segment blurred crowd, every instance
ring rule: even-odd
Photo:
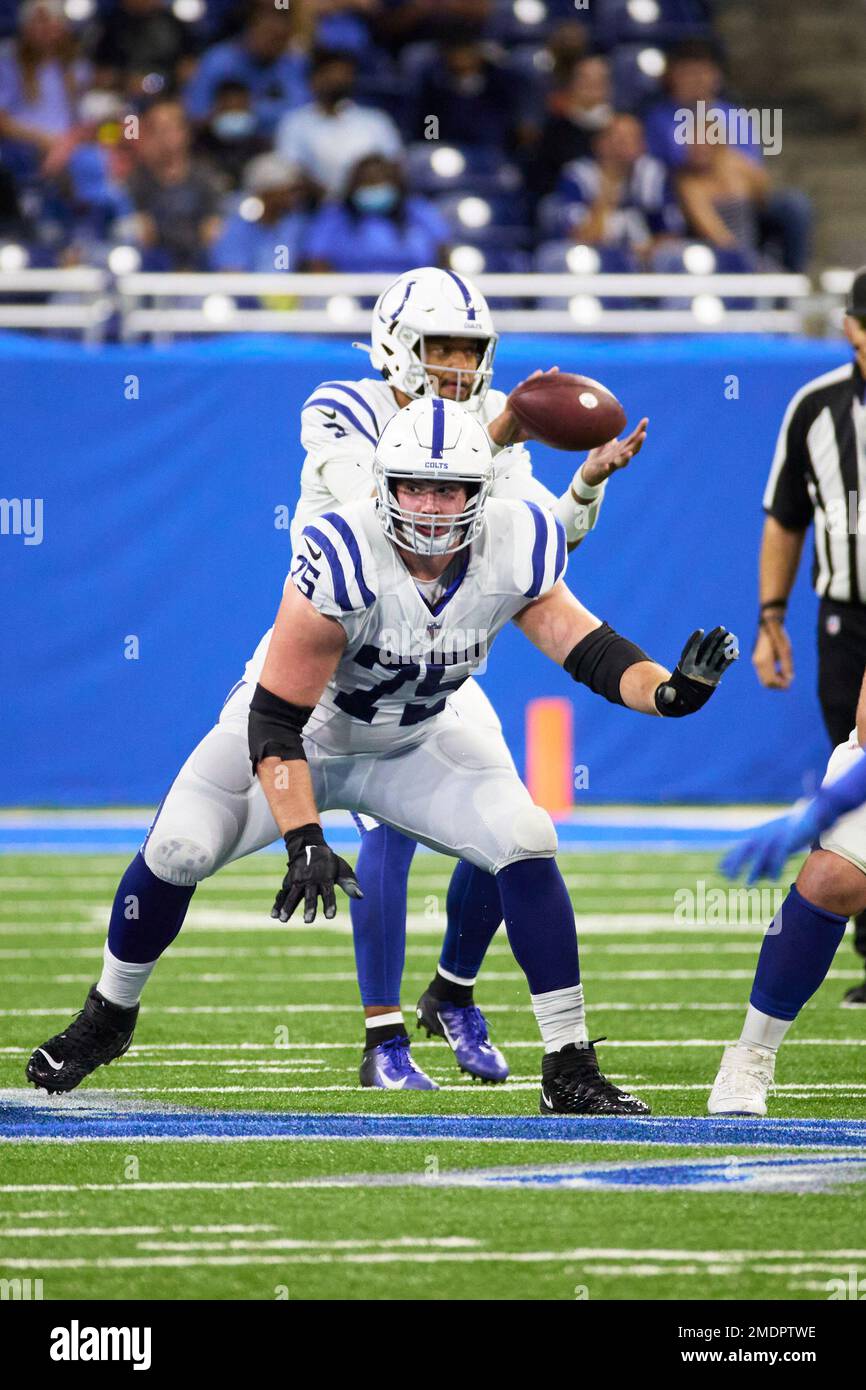
[[[696,242],[711,252],[703,268],[803,270],[809,258],[811,209],[800,191],[779,186],[762,147],[741,131],[737,142],[677,141],[677,111],[729,110],[738,100],[712,28],[711,0],[596,0],[584,8],[568,0],[136,0],[0,0],[0,246],[16,245],[29,265],[112,265],[112,253],[124,247],[125,264],[149,270],[314,270],[399,272],[419,264],[450,265],[465,272],[581,268],[574,248],[593,248],[592,268],[680,270]]]

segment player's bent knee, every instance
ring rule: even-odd
[[[815,906],[844,916],[858,914],[866,908],[866,875],[860,867],[833,850],[817,849],[810,854],[796,881],[796,887],[803,897]]]
[[[496,867],[496,871],[511,863],[527,859],[555,856],[558,846],[557,833],[551,818],[547,812],[539,807],[532,805],[522,808],[513,815],[510,828],[510,843],[505,854]]]
[[[192,839],[177,836],[152,834],[144,849],[144,859],[151,872],[164,881],[179,886],[192,886],[210,876],[216,869],[216,857],[213,851]]]

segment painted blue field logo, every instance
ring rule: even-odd
[[[593,1164],[526,1165],[459,1170],[441,1170],[434,1179],[414,1173],[357,1174],[304,1182],[302,1186],[433,1186],[469,1188],[522,1189],[613,1190],[638,1189],[660,1191],[681,1188],[704,1192],[721,1191],[812,1193],[841,1184],[866,1182],[866,1155],[854,1153],[842,1155],[801,1155],[743,1158],[737,1155],[719,1159],[683,1159]]]

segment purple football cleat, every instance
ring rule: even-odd
[[[439,1090],[438,1085],[416,1066],[411,1056],[409,1038],[403,1035],[388,1040],[364,1052],[360,1070],[360,1083],[362,1087],[400,1090]]]
[[[510,1072],[503,1054],[489,1041],[486,1020],[476,1005],[461,1006],[437,998],[428,990],[419,999],[416,1009],[418,1027],[426,1029],[428,1036],[434,1035],[445,1038],[454,1053],[458,1065],[462,1071],[485,1082],[494,1083],[505,1082]]]

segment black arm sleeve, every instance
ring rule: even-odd
[[[249,750],[254,773],[258,764],[265,757],[274,756],[287,761],[306,760],[301,736],[304,727],[312,712],[312,707],[298,706],[284,700],[257,684],[250,706],[248,728]]]
[[[625,670],[638,662],[652,660],[649,656],[635,644],[615,632],[607,623],[603,622],[601,626],[589,634],[574,647],[562,665],[575,681],[585,684],[593,691],[613,703],[624,705],[620,692],[620,681]]]

